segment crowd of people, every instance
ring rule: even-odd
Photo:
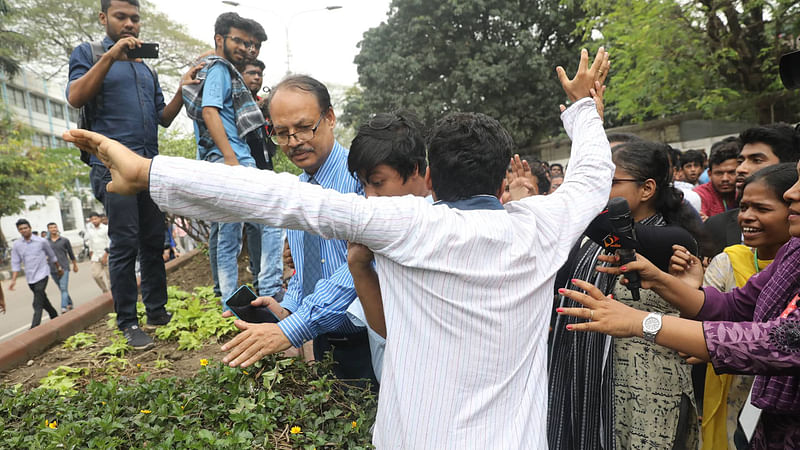
[[[377,448],[793,448],[800,440],[800,311],[800,252],[800,130],[782,123],[749,128],[704,150],[682,151],[628,134],[605,134],[602,101],[611,62],[602,47],[592,62],[585,50],[572,80],[559,66],[556,72],[570,104],[561,106],[564,127],[573,144],[567,165],[520,159],[510,136],[496,120],[480,113],[449,113],[427,131],[410,111],[378,112],[359,128],[348,150],[334,138],[336,115],[326,85],[307,75],[288,75],[261,98],[264,64],[258,58],[266,33],[256,21],[225,12],[215,22],[213,51],[201,57],[183,77],[179,91],[166,104],[154,72],[126,52],[139,46],[139,3],[135,0],[102,0],[100,18],[108,33],[102,43],[83,43],[72,53],[67,97],[74,107],[86,107],[90,130],[70,130],[63,137],[91,156],[93,188],[109,214],[106,246],[91,242],[93,271],[98,284],[107,258],[118,325],[135,349],[154,345],[136,321],[135,260],[141,260],[141,290],[150,326],[168,323],[163,263],[164,211],[213,221],[208,251],[217,293],[225,300],[239,287],[237,258],[246,235],[259,297],[251,305],[271,310],[278,323],[234,322],[241,332],[223,346],[225,363],[246,368],[269,354],[295,349],[311,360],[332,354],[334,375],[344,380],[367,380],[380,396],[373,441]],[[158,156],[157,125],[168,126],[184,106],[196,129],[197,161]],[[46,246],[20,220],[20,253],[37,277],[52,263],[57,283],[69,261],[52,250],[62,248],[57,233]],[[272,159],[278,147],[303,172],[298,176],[273,173]],[[38,282],[32,284],[35,310],[56,315]],[[282,284],[284,260],[296,269],[285,289]],[[70,296],[62,290],[62,308],[70,308]]]

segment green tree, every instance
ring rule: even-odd
[[[731,116],[763,122],[785,118],[786,103],[781,103],[781,86],[778,77],[777,62],[780,55],[791,48],[793,38],[800,34],[800,2],[785,0],[697,0],[691,1],[669,0],[626,0],[614,2],[592,0],[583,4],[590,16],[586,28],[598,30],[611,50],[612,66],[608,95],[609,113],[626,122],[636,122],[691,111],[701,111],[710,116]]]
[[[29,57],[32,52],[32,44],[30,40],[22,34],[7,27],[7,24],[19,16],[19,10],[11,8],[9,4],[4,0],[0,0],[0,71],[12,76],[16,75],[19,71],[20,67],[20,61]]]
[[[412,109],[428,126],[445,113],[456,111],[482,112],[498,119],[514,138],[518,146],[526,146],[545,136],[557,134],[559,129],[558,106],[564,99],[554,71],[557,65],[576,64],[580,34],[573,33],[584,13],[574,2],[555,0],[522,1],[500,0],[452,0],[445,2],[418,0],[393,0],[386,22],[366,32],[355,61],[358,66],[359,88],[350,90],[342,119],[347,124],[359,124],[368,119],[369,114],[399,108]]]
[[[105,31],[98,21],[99,0],[17,0],[19,12],[10,23],[11,28],[36,43],[36,58],[30,62],[39,72],[48,76],[65,76],[69,57],[75,47],[82,42],[101,40],[105,35]],[[142,0],[140,9],[142,24],[140,38],[148,42],[160,42],[160,58],[147,62],[157,69],[161,76],[170,80],[176,86],[179,77],[198,55],[209,49],[211,44],[202,42],[190,36],[184,26],[173,21],[163,13],[158,11],[153,2]]]

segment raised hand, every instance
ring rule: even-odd
[[[685,247],[676,244],[672,247],[674,253],[670,260],[669,273],[682,281],[692,288],[699,288],[703,285],[704,271],[703,265],[700,259],[690,253]]]
[[[510,166],[511,170],[507,172],[506,176],[509,190],[509,201],[515,201],[538,194],[538,179],[532,172],[531,168],[526,160],[521,160],[518,154],[515,154],[510,161]]]
[[[569,79],[563,67],[559,66],[556,69],[561,84],[570,101],[573,102],[582,98],[591,96],[591,89],[595,87],[595,81],[599,82],[602,87],[608,73],[610,67],[608,51],[607,53],[603,47],[600,47],[591,66],[588,65],[588,52],[585,48],[581,52],[579,67],[573,79]]]
[[[637,252],[636,260],[618,268],[619,258],[617,255],[599,255],[597,260],[615,265],[609,266],[600,266],[596,267],[597,271],[614,275],[624,275],[629,272],[637,271],[641,279],[641,287],[645,289],[649,289],[660,285],[661,276],[665,274],[648,260]],[[621,284],[627,284],[627,279],[622,279]]]
[[[98,157],[111,172],[112,180],[107,186],[108,192],[124,195],[132,195],[147,189],[149,184],[149,173],[151,161],[138,155],[120,143],[97,133],[81,129],[73,129],[63,133],[63,140],[74,144],[81,149]]]

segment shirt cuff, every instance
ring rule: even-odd
[[[294,347],[301,347],[306,342],[314,338],[315,336],[312,330],[308,327],[303,318],[298,314],[294,313],[277,323],[281,330],[286,336]]]

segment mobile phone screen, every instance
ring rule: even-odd
[[[159,43],[142,43],[140,47],[132,49],[127,51],[127,56],[132,59],[139,58],[159,58]]]
[[[251,301],[257,298],[251,289],[243,285],[228,298],[225,302],[235,316],[240,319],[252,323],[276,323],[280,320],[265,306],[252,306]]]

